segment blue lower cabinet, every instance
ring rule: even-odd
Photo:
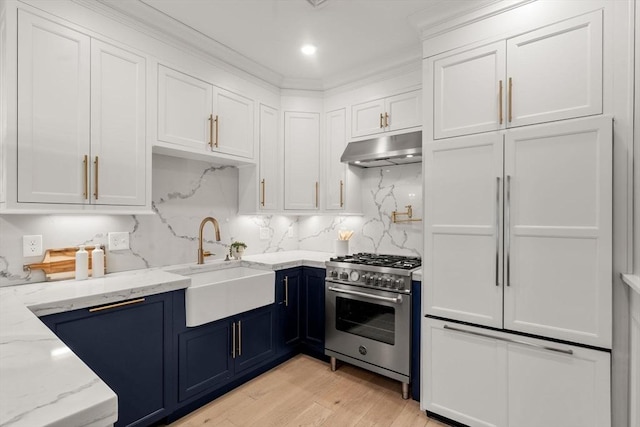
[[[303,267],[302,304],[302,341],[304,349],[314,355],[324,355],[325,331],[325,283],[326,269],[307,267]]]
[[[278,355],[294,354],[298,352],[301,339],[301,302],[302,268],[297,268],[282,270],[276,272],[276,290],[277,332],[277,349]]]
[[[172,293],[165,293],[118,303],[46,316],[41,319],[69,348],[93,370],[118,396],[118,420],[114,426],[149,425],[163,418],[173,410],[174,402],[172,390],[175,386],[172,353]]]
[[[237,345],[235,357],[235,366],[234,373],[237,375],[242,373],[271,359],[276,356],[275,345],[274,327],[275,321],[273,306],[267,306],[243,314],[235,318],[236,336],[236,341]]]

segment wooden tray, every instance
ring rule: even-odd
[[[42,262],[24,265],[22,270],[27,271],[40,269],[44,271],[46,281],[62,280],[75,278],[75,257],[78,247],[69,247],[69,248],[47,249]],[[88,258],[89,276],[92,276],[92,252],[95,246],[85,246],[85,249],[88,253]],[[106,275],[106,252],[104,252],[104,271]]]

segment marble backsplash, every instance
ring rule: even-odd
[[[404,211],[407,204],[414,206],[414,217],[421,218],[422,201],[421,178],[421,164],[367,169],[363,175],[363,216],[324,216],[292,217],[277,215],[246,216],[237,214],[238,170],[232,167],[218,167],[202,162],[158,155],[154,155],[152,207],[154,214],[144,215],[0,215],[0,286],[43,281],[45,277],[41,271],[23,272],[21,265],[40,261],[41,257],[23,258],[22,253],[22,235],[42,234],[44,248],[68,247],[83,244],[106,244],[108,232],[126,231],[130,233],[130,250],[107,252],[107,272],[114,272],[195,262],[200,221],[207,216],[214,216],[220,222],[221,242],[215,241],[212,227],[208,224],[205,229],[205,248],[216,254],[213,258],[223,259],[232,240],[244,241],[248,246],[246,254],[252,254],[301,249],[333,252],[339,230],[346,229],[355,231],[350,243],[349,252],[367,252],[390,253],[421,256],[422,250],[422,223],[391,224],[392,210]],[[270,237],[264,241],[260,239],[260,228],[268,228]]]

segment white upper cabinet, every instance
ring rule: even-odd
[[[278,202],[281,186],[279,175],[280,166],[278,144],[278,132],[279,114],[277,110],[265,105],[260,105],[260,118],[259,131],[260,153],[259,205],[259,210],[276,210],[280,204]]]
[[[283,207],[287,210],[315,210],[319,209],[320,190],[319,185],[320,123],[320,113],[296,112],[285,111],[284,116],[284,144],[285,148],[284,171],[285,184],[284,191],[285,198]]]
[[[219,87],[193,76],[159,65],[158,70],[158,141],[188,147],[196,151],[222,153],[252,159],[254,155],[253,111],[253,101],[235,93]]]
[[[424,303],[426,314],[606,348],[611,348],[612,204],[612,123],[610,118],[602,118],[582,119],[511,130],[504,134],[504,160],[502,134],[494,133],[463,137],[428,144],[425,151],[425,286]]]
[[[340,109],[326,114],[325,119],[326,130],[325,135],[326,140],[324,145],[326,149],[325,159],[327,164],[324,170],[326,174],[324,182],[323,190],[325,204],[324,205],[325,209],[330,210],[344,210],[346,201],[346,164],[340,162],[340,158],[346,146],[346,113],[345,109]]]
[[[422,120],[422,90],[417,90],[401,94],[354,105],[351,110],[351,121],[352,125],[351,134],[352,138],[399,130],[421,126]]]
[[[602,73],[602,10],[590,13],[538,29],[509,39],[473,49],[443,54],[429,61],[427,67],[433,67],[433,93],[434,139],[438,139],[499,129],[566,119],[602,113],[603,78]]]
[[[18,193],[17,202],[39,203],[144,206],[146,201],[145,107],[146,74],[145,59],[128,51],[106,44],[51,21],[20,11],[18,26]]]

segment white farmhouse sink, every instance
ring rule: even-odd
[[[275,272],[242,267],[235,267],[226,269],[203,272],[183,274],[191,278],[191,284],[186,290],[186,326],[191,327],[196,326],[244,312],[256,308],[271,304],[275,301]]]

